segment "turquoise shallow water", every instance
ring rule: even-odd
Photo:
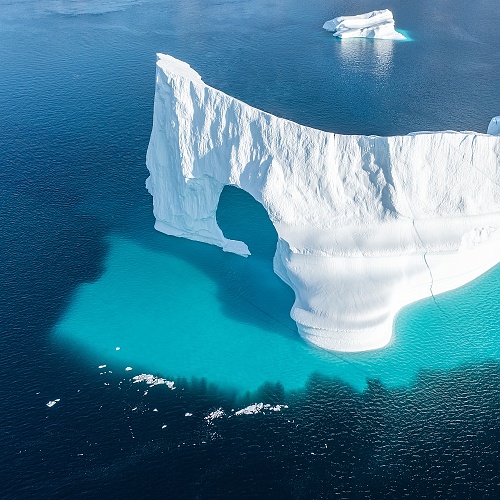
[[[500,320],[497,309],[500,286],[500,266],[461,289],[409,306],[398,315],[392,344],[383,350],[358,354],[331,354],[310,346],[301,340],[287,316],[292,300],[291,293],[272,272],[269,261],[259,255],[245,259],[202,244],[181,241],[159,234],[167,243],[177,248],[175,253],[146,247],[131,240],[110,236],[104,274],[95,282],[83,285],[78,289],[66,314],[55,330],[57,337],[81,346],[94,363],[107,364],[122,372],[127,365],[134,368],[132,375],[144,371],[172,378],[205,379],[209,382],[238,392],[253,391],[266,382],[280,382],[287,390],[303,388],[310,375],[317,373],[347,382],[357,390],[364,390],[369,379],[378,379],[388,387],[411,386],[423,370],[446,370],[489,360],[500,361]],[[240,286],[242,280],[256,281],[255,285]]]

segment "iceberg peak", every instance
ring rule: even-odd
[[[216,210],[224,185],[233,185],[251,194],[266,210],[279,236],[273,263],[275,272],[296,292],[291,314],[304,340],[328,350],[353,352],[381,348],[391,341],[394,316],[406,304],[462,286],[499,263],[500,254],[500,136],[470,132],[429,132],[390,137],[333,134],[314,129],[268,114],[205,84],[198,73],[179,60],[158,54],[153,126],[146,161],[150,174],[145,184],[152,195],[156,229],[167,234],[208,243],[241,255],[249,255],[246,243],[226,239],[216,221]]]
[[[353,16],[343,16],[337,17],[324,23],[323,29],[333,32],[334,36],[341,38],[370,38],[400,40],[406,40],[405,36],[395,30],[395,24],[392,12],[388,9],[384,9]]]

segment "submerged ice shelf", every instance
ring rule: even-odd
[[[370,38],[400,40],[406,40],[405,36],[395,30],[395,24],[392,12],[387,9],[369,12],[369,13],[352,16],[341,16],[328,21],[323,25],[323,29],[333,32],[333,35],[342,38]]]
[[[404,306],[414,301],[459,287],[485,272],[500,261],[500,136],[468,132],[424,132],[395,137],[349,136],[315,130],[263,112],[208,86],[189,65],[170,56],[158,54],[153,126],[147,157],[150,174],[146,184],[152,196],[157,229],[167,234],[213,244],[240,255],[250,255],[247,246],[242,242],[226,239],[217,224],[216,209],[223,186],[233,185],[245,190],[265,207],[278,233],[278,242],[274,262],[274,271],[296,292],[291,314],[303,338],[321,348],[337,351],[360,351],[381,348],[390,342],[395,314]]]

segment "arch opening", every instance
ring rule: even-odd
[[[275,253],[278,237],[277,232],[264,207],[245,191],[235,186],[226,185],[223,189],[220,196],[216,214],[217,223],[227,239],[242,241],[248,246],[252,256],[271,261]]]

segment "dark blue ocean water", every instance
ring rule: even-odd
[[[293,296],[271,271],[276,235],[259,206],[235,190],[225,189],[217,216],[227,235],[248,241],[253,257],[245,260],[199,244],[154,233],[151,200],[145,189],[145,156],[152,120],[155,52],[166,52],[189,62],[209,84],[262,109],[310,126],[344,133],[399,134],[417,130],[485,130],[491,117],[500,114],[500,3],[496,0],[349,1],[287,2],[272,0],[104,1],[0,0],[0,376],[0,497],[223,498],[253,497],[302,498],[498,497],[500,493],[500,271],[498,267],[463,289],[411,307],[397,318],[394,344],[383,353],[353,357],[326,355],[302,344],[288,315]],[[397,27],[408,31],[413,41],[404,43],[358,40],[343,44],[320,29],[323,22],[337,15],[364,12],[378,8],[393,9]],[[175,380],[175,390],[132,383],[131,377],[143,371]],[[237,416],[234,411],[256,402],[289,406],[280,410]]]

